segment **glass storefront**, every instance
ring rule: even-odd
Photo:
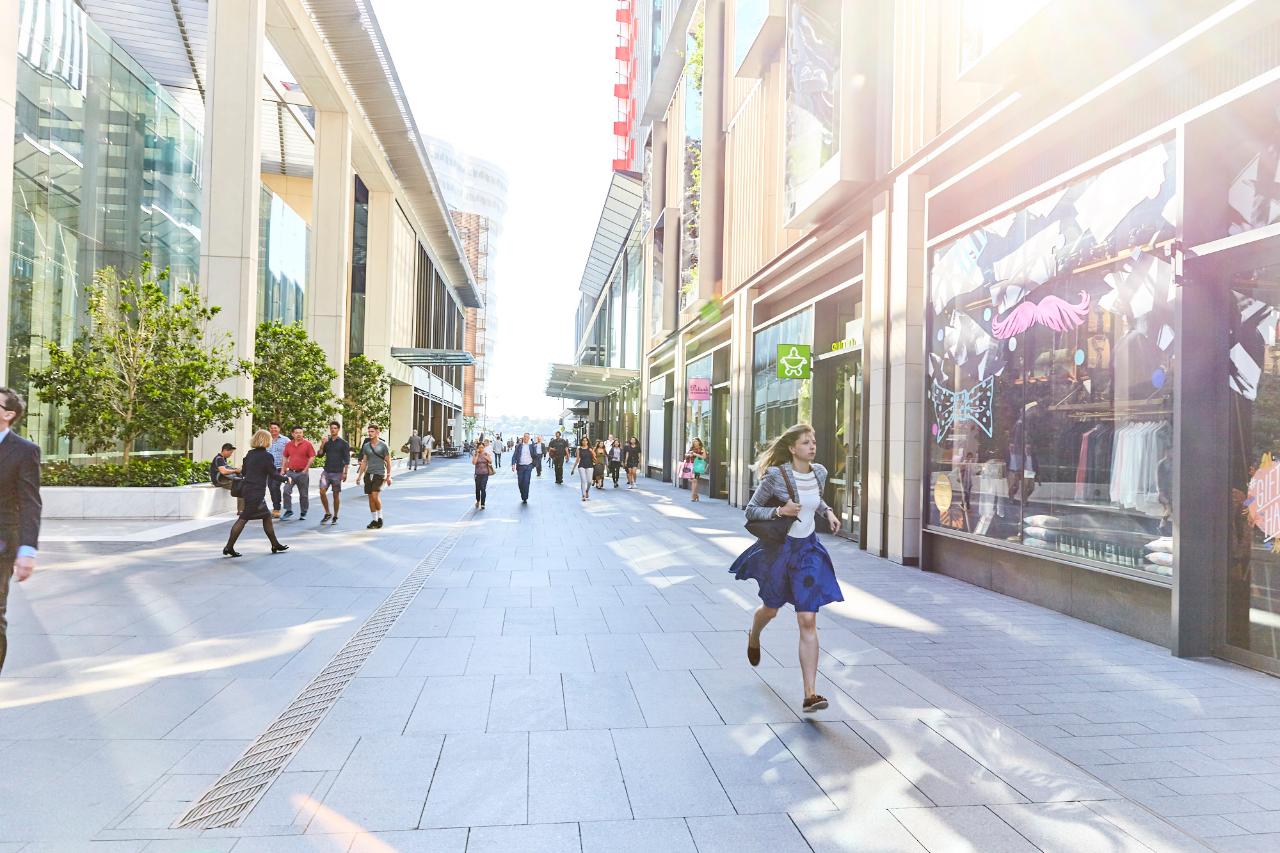
[[[713,368],[714,354],[708,354],[688,363],[685,370],[686,380],[685,434],[682,452],[686,452],[695,437],[700,439],[709,451],[712,440],[712,416],[711,387],[713,383]]]
[[[351,277],[349,356],[354,357],[363,353],[365,326],[366,280],[368,245],[369,191],[358,175],[354,178],[353,235]]]
[[[1176,289],[1170,255],[1176,220],[1175,158],[1172,142],[1148,148],[1099,173],[1049,193],[1037,201],[933,251],[931,264],[925,415],[929,527],[1027,548],[1152,579],[1171,578],[1174,568],[1172,534],[1173,400]]]
[[[146,253],[157,268],[169,268],[171,283],[196,282],[199,270],[202,136],[199,121],[187,115],[164,89],[116,45],[75,4],[45,0],[19,0],[12,241],[10,268],[9,382],[30,399],[29,373],[45,365],[45,341],[69,345],[84,318],[83,289],[97,270],[110,266],[125,274],[135,271]],[[48,455],[67,450],[65,439],[58,439],[58,412],[35,399],[25,423],[30,435]]]
[[[812,378],[779,378],[778,373],[778,347],[783,344],[812,346],[814,311],[809,307],[755,333],[753,345],[753,398],[751,464],[769,442],[797,422],[809,422],[812,418]]]
[[[302,323],[304,313],[304,302],[309,274],[310,230],[305,221],[285,203],[283,199],[264,186],[261,190],[259,239],[259,289],[258,322]]]

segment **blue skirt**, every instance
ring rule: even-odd
[[[733,562],[730,571],[740,580],[752,578],[759,583],[759,596],[766,607],[778,608],[787,603],[792,604],[797,612],[816,612],[823,605],[844,600],[837,581],[832,561],[828,552],[815,534],[802,538],[787,537],[784,544],[774,545],[757,540]]]

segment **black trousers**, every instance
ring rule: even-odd
[[[617,486],[619,482],[619,477],[621,465],[621,461],[610,461],[608,466],[609,468],[609,473],[615,486]]]
[[[562,484],[563,482],[564,457],[555,457],[553,461],[556,479],[556,484]]]
[[[268,486],[273,510],[280,510],[282,505],[281,483],[274,480],[270,480]]]
[[[0,671],[2,671],[7,650],[7,640],[6,636],[7,624],[6,612],[10,584],[13,571],[12,557],[0,557]]]
[[[543,456],[533,456],[533,463],[537,476],[541,477],[542,473],[542,460]]]
[[[485,505],[487,496],[487,483],[490,476],[486,474],[474,474],[475,484],[475,498],[482,506]]]

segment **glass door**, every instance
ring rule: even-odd
[[[728,499],[730,478],[729,474],[730,454],[729,433],[730,395],[728,386],[714,389],[712,404],[713,411],[711,432],[714,447],[710,448],[713,463],[711,489],[714,498]]]
[[[861,351],[854,351],[849,357],[841,359],[835,370],[834,401],[835,451],[833,461],[835,467],[831,473],[835,504],[841,517],[841,534],[860,541],[861,531],[861,440],[862,402]]]

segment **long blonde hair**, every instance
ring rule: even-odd
[[[789,428],[782,434],[773,440],[758,457],[756,465],[758,478],[764,478],[769,468],[777,466],[792,461],[792,451],[796,443],[805,435],[816,432],[812,426],[806,423],[797,423]]]

